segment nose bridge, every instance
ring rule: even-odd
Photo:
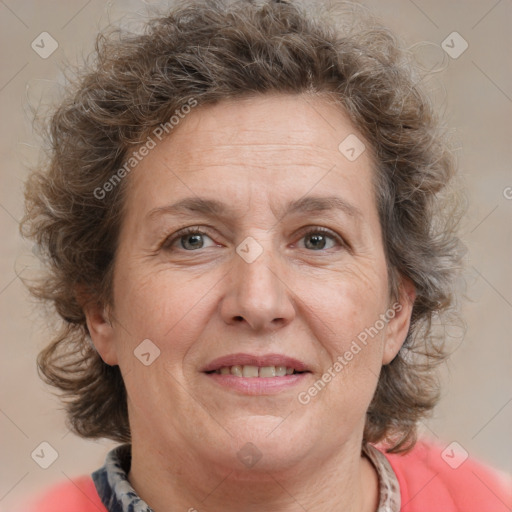
[[[282,260],[277,253],[270,236],[259,237],[259,239],[249,236],[242,241],[237,247],[233,263],[229,289],[224,299],[223,314],[228,323],[239,322],[243,320],[254,329],[270,329],[275,328],[277,324],[287,324],[291,319],[295,312],[288,289],[284,282],[283,276],[279,276],[282,265]]]

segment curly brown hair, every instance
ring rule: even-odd
[[[61,390],[70,428],[80,436],[94,438],[103,437],[123,442],[130,441],[126,391],[119,367],[106,365],[91,344],[79,291],[87,287],[89,296],[100,304],[112,304],[112,276],[127,177],[109,189],[105,199],[105,186],[149,135],[192,98],[201,106],[229,99],[269,93],[329,95],[341,105],[375,154],[374,185],[389,273],[390,295],[398,297],[400,275],[412,280],[416,293],[409,332],[399,355],[382,369],[375,395],[367,412],[364,440],[370,442],[386,441],[390,452],[406,451],[415,443],[417,422],[437,403],[440,388],[432,368],[447,355],[442,337],[434,336],[433,320],[454,308],[454,271],[461,265],[461,244],[455,232],[459,218],[453,188],[447,187],[455,173],[455,161],[442,123],[420,82],[410,55],[401,41],[360,5],[343,2],[334,7],[315,3],[314,10],[297,2],[204,0],[180,2],[169,12],[149,20],[140,34],[113,28],[97,36],[94,56],[68,84],[68,94],[55,109],[48,124],[48,159],[30,175],[26,185],[26,213],[21,232],[35,241],[46,264],[46,273],[39,282],[28,285],[35,296],[53,305],[63,321],[62,328],[38,357],[38,367],[45,381]]]

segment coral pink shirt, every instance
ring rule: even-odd
[[[399,483],[401,507],[399,512],[512,512],[512,478],[502,475],[487,466],[469,458],[455,448],[445,447],[424,440],[418,442],[410,452],[404,455],[396,454],[384,454],[394,472]],[[52,488],[22,512],[107,512],[107,508],[103,505],[91,476],[83,476],[70,482],[63,483]]]

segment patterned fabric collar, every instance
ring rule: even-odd
[[[401,497],[399,483],[397,478],[388,460],[382,452],[369,443],[363,446],[363,452],[368,458],[375,468],[378,474],[379,482],[379,504],[377,512],[400,512],[401,506]]]
[[[91,474],[100,498],[109,512],[155,512],[137,494],[131,485],[128,479],[131,463],[131,444],[124,444],[115,448],[108,453],[104,466]],[[378,474],[380,491],[379,505],[376,512],[399,512],[401,504],[399,484],[396,475],[384,454],[370,444],[363,447],[363,452],[373,464]]]
[[[91,475],[96,487],[99,496],[105,506],[109,512],[154,512],[137,494],[131,485],[128,479],[128,475],[131,465],[131,444],[123,444],[110,451],[107,455],[104,466],[96,471]]]

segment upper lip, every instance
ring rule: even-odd
[[[202,368],[202,372],[214,371],[224,367],[229,367],[237,365],[251,365],[260,367],[271,366],[284,366],[288,368],[292,368],[299,372],[310,371],[305,363],[297,359],[279,354],[254,355],[243,353],[237,353],[220,357],[215,359]]]

